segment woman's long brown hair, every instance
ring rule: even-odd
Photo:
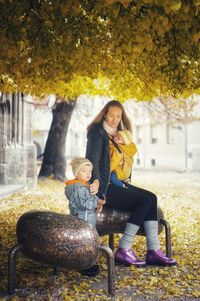
[[[131,123],[125,111],[123,106],[119,101],[115,100],[112,100],[108,102],[100,112],[88,126],[87,129],[88,133],[94,125],[103,121],[104,119],[104,117],[108,111],[110,107],[117,107],[122,110],[122,118],[120,124],[119,122],[118,130],[120,130],[124,129],[128,130],[132,132]]]

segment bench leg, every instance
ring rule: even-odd
[[[107,258],[108,274],[108,293],[113,296],[115,295],[115,271],[114,260],[114,256],[112,251],[109,247],[100,245],[100,251],[105,254]]]
[[[10,295],[15,293],[16,283],[16,257],[17,253],[23,249],[23,245],[16,244],[9,252],[8,257],[8,294]]]
[[[110,249],[114,252],[114,234],[109,234],[109,245]]]
[[[166,251],[166,255],[167,257],[171,257],[171,228],[169,222],[167,221],[163,218],[162,217],[160,221],[161,223],[162,224],[163,224],[165,228],[165,235]]]

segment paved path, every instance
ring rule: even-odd
[[[18,184],[20,185],[0,185],[0,200],[18,191],[23,190],[24,186],[23,184]]]

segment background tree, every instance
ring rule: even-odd
[[[106,84],[102,92],[122,100],[129,98],[148,100],[158,96],[177,97],[187,97],[193,93],[199,93],[200,81],[199,55],[200,43],[199,44],[200,34],[199,0],[188,1],[184,0],[119,0],[103,0],[45,1],[14,0],[0,2],[0,36],[1,44],[0,65],[1,83],[0,90],[5,91],[19,90],[39,95],[54,93],[74,99],[76,91],[72,87],[77,81],[83,88],[81,92],[85,93],[83,82],[90,79],[91,83],[89,89],[92,94],[96,85],[94,79],[99,83],[103,80]]]
[[[178,122],[185,124],[196,120],[200,120],[199,103],[199,101],[194,98],[187,99],[187,100],[183,99],[179,99],[178,102],[176,99],[170,98],[166,98],[164,99],[160,97],[151,102],[146,102],[143,104],[145,109],[149,112],[149,116],[151,116],[151,119],[157,124],[161,124],[164,122],[169,121],[177,123]]]
[[[44,152],[44,155],[40,172],[38,177],[47,177],[52,176],[57,179],[61,180],[65,180],[66,165],[65,150],[66,137],[69,125],[73,110],[76,104],[76,100],[70,101],[65,99],[65,100],[58,97],[52,110],[53,117],[50,130],[48,136]]]
[[[0,90],[7,92],[21,91],[42,97],[49,94],[56,94],[69,101],[82,94],[105,94],[123,100],[130,98],[141,100],[149,100],[158,96],[166,99],[185,98],[194,93],[200,93],[200,58],[199,54],[200,46],[200,27],[199,0],[118,0],[70,0],[66,1],[14,0],[9,1],[4,0],[0,2],[0,38],[1,42],[0,59]],[[42,174],[48,174],[43,167]]]

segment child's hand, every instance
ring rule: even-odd
[[[123,144],[124,142],[120,135],[117,133],[114,137],[114,142],[117,144]]]
[[[96,210],[97,214],[98,213],[102,212],[103,208],[103,206],[106,202],[106,200],[104,199],[99,199],[97,202],[98,208]]]

